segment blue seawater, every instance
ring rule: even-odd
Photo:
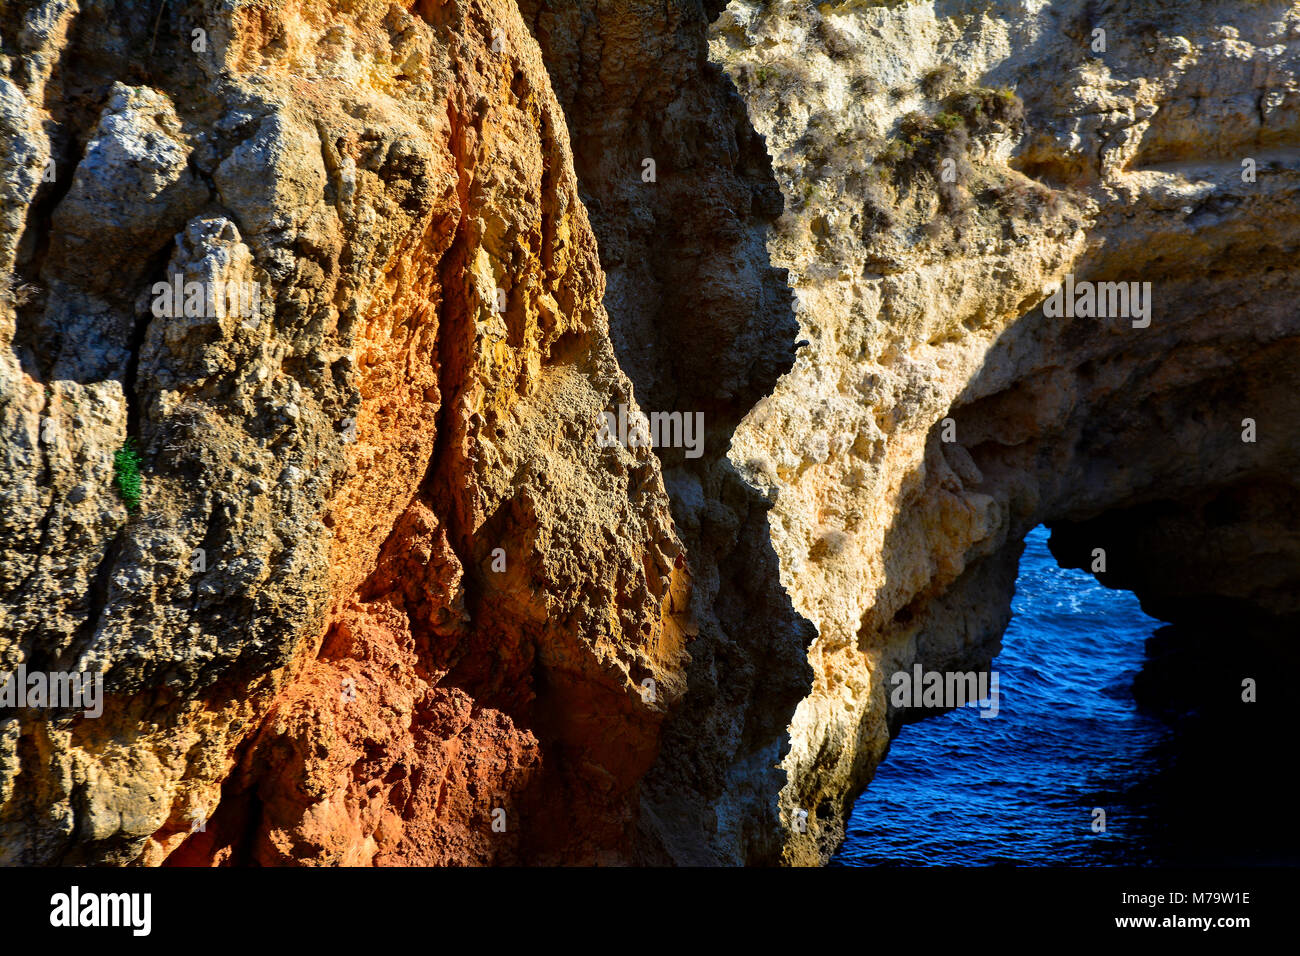
[[[1146,642],[1162,624],[1142,612],[1134,594],[1104,588],[1084,571],[1059,568],[1047,547],[1048,531],[1040,526],[1028,536],[1013,601],[1013,616],[993,668],[1000,674],[1000,713],[986,720],[971,706],[903,727],[850,818],[846,839],[830,865],[1147,865],[1171,862],[1161,831],[1161,797],[1148,783],[1162,772],[1172,732],[1168,724],[1139,710],[1132,686],[1146,659]],[[1105,809],[1105,832],[1093,832],[1094,809]]]

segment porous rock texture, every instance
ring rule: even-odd
[[[690,582],[652,451],[597,446],[599,412],[632,396],[610,348],[596,247],[576,190],[566,132],[533,40],[512,4],[174,3],[161,15],[133,3],[6,4],[4,101],[10,166],[5,266],[40,291],[5,315],[4,383],[6,440],[4,665],[105,671],[108,706],[99,720],[19,713],[5,720],[0,802],[5,862],[509,863],[519,860],[597,862],[629,842],[639,778],[650,768],[664,714],[682,691]],[[261,315],[220,319],[153,317],[150,285],[174,275],[259,283]],[[129,433],[139,437],[147,493],[134,513],[117,500],[111,458]]]
[[[1106,552],[1105,585],[1132,589],[1156,616],[1235,635],[1251,629],[1281,637],[1295,628],[1300,561],[1297,411],[1300,277],[1294,261],[1300,237],[1300,8],[1288,3],[1127,3],[822,4],[813,18],[799,4],[734,1],[716,22],[710,49],[737,79],[791,204],[771,244],[774,263],[789,267],[806,348],[790,373],[740,427],[731,454],[773,487],[772,536],[786,590],[819,634],[809,654],[815,682],[791,720],[782,813],[809,812],[807,832],[794,827],[782,857],[798,864],[822,861],[842,839],[844,818],[904,716],[885,699],[888,675],[919,663],[927,670],[985,668],[1001,644],[1024,533],[1046,522],[1059,561],[1092,570],[1095,548]],[[1150,319],[1049,317],[1043,293],[1068,274],[1078,281],[1151,283]],[[1239,700],[1241,676],[1224,662],[1222,692]],[[1255,421],[1257,441],[1243,442],[1245,418]]]
[[[1105,550],[1104,584],[1132,589],[1158,617],[1271,638],[1300,621],[1297,191],[1300,187],[1300,5],[1283,2],[718,3],[629,0],[189,0],[5,0],[0,3],[0,446],[8,479],[0,490],[0,667],[104,672],[105,715],[0,711],[0,862],[146,864],[822,863],[841,840],[845,818],[903,720],[884,692],[894,670],[985,667],[999,648],[1024,533],[1046,522],[1062,562],[1087,568]],[[637,406],[705,415],[704,453],[600,446],[600,413]],[[1065,278],[1151,283],[1151,323],[1045,315],[1046,288]],[[174,278],[257,284],[259,309],[246,316],[156,316],[152,286]],[[144,497],[133,511],[117,495],[113,455],[130,437],[143,454]]]

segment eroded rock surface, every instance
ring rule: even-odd
[[[887,748],[891,726],[904,718],[886,700],[887,676],[918,663],[928,670],[984,668],[1000,646],[1023,535],[1040,522],[1052,526],[1058,558],[1091,570],[1096,547],[1107,552],[1106,585],[1133,589],[1150,612],[1172,621],[1239,631],[1257,623],[1276,636],[1294,627],[1296,605],[1296,430],[1297,287],[1300,12],[1293,4],[993,4],[973,13],[923,4],[825,5],[810,19],[797,4],[736,1],[717,19],[710,48],[740,85],[791,203],[772,240],[773,261],[790,269],[808,349],[737,433],[731,457],[770,477],[773,541],[794,606],[815,624],[814,686],[791,720],[782,815],[808,810],[808,833],[793,828],[784,859],[817,863],[837,846],[847,811]],[[1080,282],[1150,283],[1149,317],[1062,318],[1044,314],[1044,291],[1069,276]],[[1261,428],[1254,443],[1242,441],[1246,418]]]
[[[5,268],[41,290],[27,302],[7,302],[4,386],[6,434],[4,665],[106,672],[107,710],[100,719],[51,720],[25,710],[6,716],[0,798],[5,862],[240,862],[283,863],[595,861],[624,847],[634,824],[637,783],[654,759],[661,720],[683,688],[690,582],[651,451],[601,448],[593,441],[603,408],[634,401],[609,344],[595,244],[576,190],[565,129],[532,38],[511,4],[299,4],[280,9],[219,3],[175,5],[156,23],[130,3],[6,5],[7,123],[29,136],[10,145],[21,174],[54,159],[53,183],[24,173],[5,180],[27,208],[7,216]],[[170,279],[257,284],[259,307],[253,315],[156,317],[151,288]],[[118,499],[112,457],[130,434],[139,438],[146,493],[133,513]],[[157,68],[134,78],[130,49],[153,44]],[[103,77],[50,69],[56,59],[97,64]],[[73,90],[50,91],[49,72],[99,107],[79,111]]]
[[[1104,548],[1107,585],[1132,589],[1161,618],[1281,635],[1298,620],[1297,360],[1300,7],[1290,3],[837,4],[508,0],[127,3],[123,0],[10,0],[0,4],[0,453],[9,479],[0,493],[0,668],[104,673],[105,714],[0,710],[0,863],[183,864],[820,863],[902,719],[884,693],[893,670],[984,667],[998,649],[1024,533],[1047,522],[1060,559],[1084,568]],[[703,451],[600,446],[601,413],[622,406],[705,416]],[[1046,315],[1046,288],[1076,281],[1151,283],[1149,322]],[[158,283],[254,291],[241,312],[158,310]],[[143,497],[130,509],[116,485],[128,438],[142,454]]]

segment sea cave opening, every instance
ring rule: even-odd
[[[1278,698],[1246,700],[1245,675],[1275,678],[1273,662],[1223,630],[1197,633],[1150,618],[1132,592],[1108,589],[1083,570],[1059,567],[1049,548],[1049,529],[1040,525],[1025,538],[1009,625],[991,669],[1000,675],[996,720],[973,704],[901,728],[868,788],[856,801],[833,866],[1122,866],[1296,863],[1300,846],[1289,797],[1286,711]],[[1264,680],[1268,692],[1281,692],[1278,681]]]

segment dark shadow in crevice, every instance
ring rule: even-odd
[[[688,459],[680,448],[657,448],[678,532],[687,548],[700,634],[689,646],[688,693],[664,727],[659,760],[643,782],[642,821],[636,856],[644,862],[776,861],[784,842],[776,802],[786,775],[775,767],[788,747],[788,722],[812,683],[805,652],[814,628],[795,611],[779,582],[779,561],[772,547],[767,513],[771,505],[726,459],[735,427],[793,365],[798,326],[785,270],[772,267],[765,236],[784,205],[768,153],[729,77],[707,57],[707,26],[725,5],[714,0],[664,4],[643,0],[583,0],[577,3],[522,0],[520,10],[540,45],[568,124],[576,172],[606,275],[605,303],[616,355],[643,412],[703,413],[706,435],[702,457]],[[721,833],[711,807],[729,803],[741,831]],[[625,25],[633,20],[643,26],[630,43]]]

